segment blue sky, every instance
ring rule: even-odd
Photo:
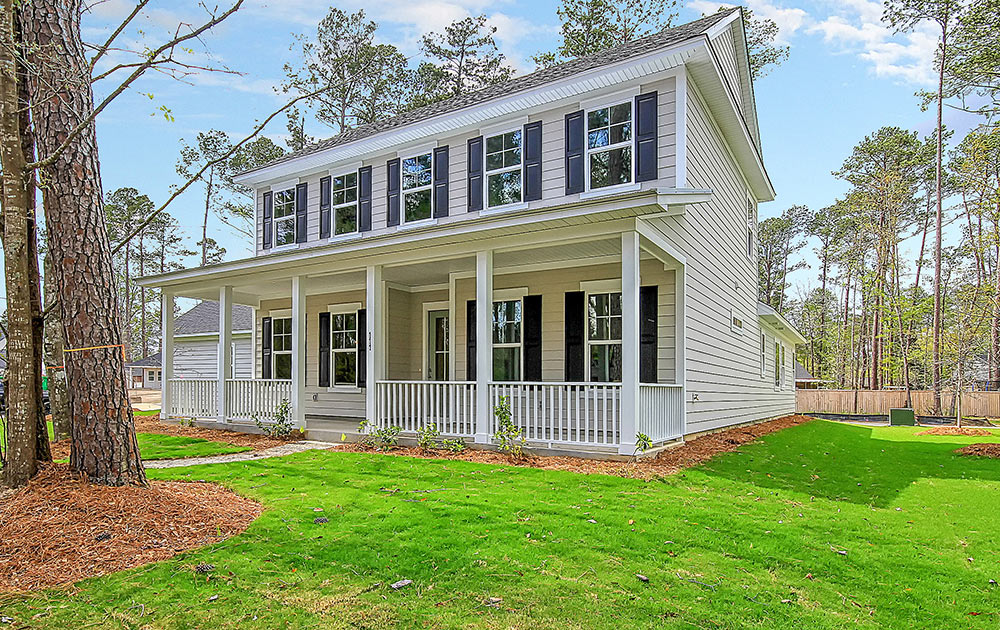
[[[791,58],[757,83],[756,90],[766,164],[779,195],[775,202],[761,206],[762,218],[775,215],[794,203],[817,209],[830,204],[846,187],[830,174],[863,136],[884,125],[897,125],[927,134],[933,129],[933,111],[921,112],[914,91],[932,87],[934,33],[929,28],[904,36],[894,35],[880,24],[881,3],[870,0],[751,0],[747,3],[757,14],[774,19],[781,28],[781,41],[791,46]],[[202,46],[194,46],[193,59],[226,65],[242,75],[199,73],[182,81],[151,75],[117,101],[99,120],[98,131],[104,191],[133,185],[159,204],[180,181],[174,170],[181,139],[192,140],[198,132],[216,127],[238,138],[284,101],[274,90],[283,77],[282,64],[292,59],[293,34],[311,33],[330,5],[308,0],[248,0],[244,9],[204,37]],[[498,29],[498,44],[519,72],[531,71],[530,54],[555,47],[559,28],[555,0],[343,0],[336,5],[345,10],[363,9],[380,25],[379,38],[397,45],[407,55],[419,55],[419,35],[429,30],[439,30],[453,19],[485,13]],[[205,14],[195,3],[153,2],[159,6],[141,18],[142,35],[133,32],[125,44],[129,47],[158,41],[180,21],[198,23]],[[85,38],[94,42],[106,37],[107,29],[133,6],[125,0],[104,0],[84,20]],[[201,190],[194,188],[177,199],[169,210],[179,220],[191,248],[200,235]],[[227,259],[243,258],[252,251],[245,240],[213,218],[209,232],[228,249]],[[718,0],[688,0],[680,10],[679,23],[718,9]],[[282,116],[266,133],[282,144],[286,132]],[[961,133],[972,124],[970,118],[949,112],[950,121]],[[311,136],[331,136],[331,131],[314,122],[306,127]],[[799,272],[796,283],[808,282],[813,272]],[[168,107],[174,120],[166,120],[159,108]],[[112,85],[96,85],[98,98]],[[122,52],[108,60],[126,58]]]

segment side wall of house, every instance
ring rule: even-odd
[[[203,379],[213,379],[217,377],[218,338],[207,336],[201,336],[194,339],[176,338],[174,348],[174,378]],[[233,341],[235,345],[234,366],[234,377],[239,378],[251,378],[254,374],[253,369],[254,365],[250,334],[234,335]]]

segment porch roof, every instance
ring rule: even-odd
[[[808,342],[798,330],[770,305],[760,302],[757,309],[759,318],[767,323],[778,332],[784,335],[795,344],[803,344]]]

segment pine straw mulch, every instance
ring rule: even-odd
[[[967,456],[976,456],[1000,459],[1000,443],[975,443],[955,450],[954,452],[960,455]]]
[[[180,552],[223,540],[244,531],[264,509],[260,504],[215,484],[153,481],[148,487],[111,487],[92,485],[70,471],[68,465],[48,464],[26,487],[9,494],[0,505],[0,592],[18,592],[57,586],[170,558]]]
[[[917,433],[918,436],[924,435],[937,436],[989,436],[993,434],[989,431],[985,429],[963,427],[938,427],[925,430]]]
[[[528,454],[528,450],[523,458],[515,460],[504,454],[494,451],[467,448],[460,453],[451,453],[441,450],[428,450],[415,447],[396,447],[383,453],[390,455],[431,459],[464,460],[478,463],[510,465],[555,470],[564,470],[585,474],[600,474],[648,479],[674,474],[683,469],[698,465],[721,453],[736,451],[742,446],[755,441],[763,436],[810,421],[811,417],[792,415],[757,424],[730,429],[702,436],[677,446],[660,451],[655,457],[641,458],[634,462],[613,461],[563,456],[535,456]],[[330,450],[353,452],[373,452],[372,448],[355,443],[336,446]]]
[[[136,432],[198,438],[239,447],[247,447],[256,452],[304,439],[304,435],[294,432],[286,439],[269,437],[265,435],[196,427],[183,426],[176,424],[162,422],[154,416],[135,416]],[[54,460],[61,460],[70,458],[70,440],[65,440],[50,443]]]

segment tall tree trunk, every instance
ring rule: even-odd
[[[935,232],[936,236],[935,249],[934,302],[933,337],[932,344],[933,366],[933,405],[935,414],[941,415],[941,343],[942,321],[942,297],[941,288],[942,254],[943,194],[942,186],[943,154],[943,88],[947,48],[947,21],[942,26],[941,52],[940,56],[937,99],[937,123],[935,181],[936,203]]]
[[[206,183],[206,196],[202,228],[201,257],[201,262],[202,266],[208,265],[207,256],[207,226],[211,203],[214,174],[214,167],[210,167],[208,173],[208,179]]]
[[[44,299],[46,308],[51,310],[45,319],[44,330],[45,361],[47,366],[49,393],[54,439],[59,440],[70,438],[70,417],[63,349],[63,326],[55,279],[55,272],[52,268],[52,258],[47,253],[44,259]]]
[[[143,484],[147,483],[136,440],[134,422],[126,388],[121,324],[103,203],[95,125],[91,123],[52,164],[45,166],[43,173],[48,185],[44,199],[50,249],[63,312],[66,369],[72,424],[71,468],[86,475],[93,482],[110,485]],[[32,94],[48,96],[32,100],[40,156],[52,155],[68,134],[91,115],[94,107],[88,62],[80,31],[81,0],[35,0],[23,4],[26,43],[30,46],[38,73],[31,80]]]

